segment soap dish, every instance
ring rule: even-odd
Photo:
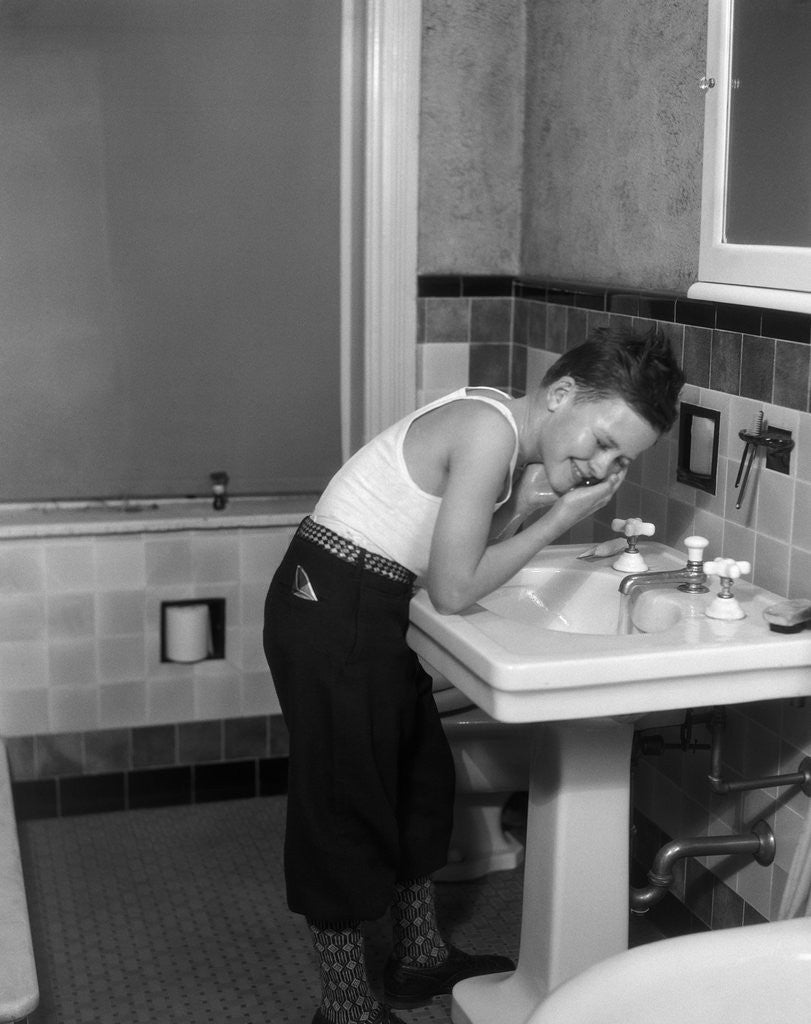
[[[811,621],[811,601],[803,599],[788,599],[764,609],[763,616],[773,631],[790,633],[802,631]]]

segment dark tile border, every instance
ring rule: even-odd
[[[13,781],[19,782],[60,777],[132,772],[141,769],[169,768],[212,762],[247,760],[286,755],[289,748],[286,728],[280,714],[271,714],[93,731],[14,737],[4,739]]]
[[[809,323],[811,323],[811,315],[777,310],[764,309],[761,332],[761,336],[777,338],[805,343],[809,343]]]
[[[192,770],[191,766],[178,766],[134,771],[127,773],[128,808],[132,809],[149,808],[187,804],[193,803]]]
[[[417,298],[462,298],[462,278],[458,276],[427,275],[418,277]]]
[[[181,805],[283,794],[287,792],[288,760],[287,756],[261,758],[98,774],[13,782],[12,787],[16,819],[20,821],[35,819]]]
[[[706,328],[811,344],[811,314],[787,312],[758,307],[694,300],[678,293],[655,293],[576,282],[563,282],[509,276],[463,275],[419,275],[417,292],[419,298],[480,297],[502,297],[509,294],[515,298],[640,317],[692,327]]]
[[[59,785],[60,795],[60,816],[70,816],[88,813],[97,813],[126,810],[126,777],[124,773],[104,774],[62,778]]]
[[[512,297],[514,293],[514,277],[499,275],[420,275],[417,280],[417,293],[419,298],[506,297]]]
[[[59,817],[59,799],[57,779],[34,780],[20,783],[12,783],[12,794],[17,821],[41,818]]]

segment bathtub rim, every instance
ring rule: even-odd
[[[111,536],[126,534],[157,533],[194,530],[257,529],[297,525],[314,507],[318,495],[311,493],[269,495],[231,495],[224,510],[214,510],[212,497],[112,499],[18,503],[0,503],[0,539],[10,540],[62,537]]]

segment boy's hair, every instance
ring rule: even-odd
[[[591,401],[613,397],[621,398],[656,430],[662,433],[670,429],[677,418],[679,393],[684,383],[684,376],[664,335],[655,327],[644,333],[598,327],[586,342],[566,352],[549,368],[540,386],[545,387],[565,376],[572,376],[578,387],[577,400]]]

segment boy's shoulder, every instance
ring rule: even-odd
[[[455,393],[445,402],[432,408],[427,408],[415,422],[423,421],[424,425],[429,425],[439,430],[450,429],[464,430],[479,424],[491,424],[500,420],[509,428],[515,421],[511,407],[513,400],[508,396],[490,389],[467,388],[466,392]]]

